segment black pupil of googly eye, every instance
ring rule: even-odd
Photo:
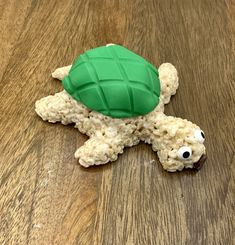
[[[183,154],[183,158],[188,158],[190,155],[191,154],[187,151],[186,150]]]
[[[205,136],[203,132],[201,132],[201,135],[204,140]]]

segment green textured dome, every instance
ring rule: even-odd
[[[77,58],[73,64],[68,76],[64,78],[62,82],[65,90],[75,99],[83,104],[90,109],[101,113],[105,115],[117,118],[135,117],[149,113],[156,107],[159,102],[160,90],[160,83],[157,69],[143,58],[123,47],[118,45],[112,45],[110,46],[104,46],[89,50]]]

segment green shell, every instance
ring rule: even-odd
[[[118,45],[113,45],[111,46],[104,46],[89,50],[77,58],[73,64],[68,76],[64,78],[62,82],[64,88],[72,97],[80,102],[90,109],[115,118],[119,118],[134,117],[146,114],[152,111],[157,105],[159,103],[160,87],[159,75],[157,69],[143,58],[123,47]]]

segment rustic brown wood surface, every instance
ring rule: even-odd
[[[60,1],[0,0],[0,244],[93,244],[135,244],[227,244],[235,244],[234,216],[235,194],[234,138],[235,82],[235,1],[215,0],[162,1],[148,0],[100,0]],[[145,57],[157,66],[166,61],[173,63],[178,68],[180,79],[180,88],[166,109],[167,114],[189,119],[199,125],[205,131],[208,160],[200,172],[186,171],[171,174],[163,170],[150,146],[142,144],[126,150],[116,162],[105,166],[86,169],[79,166],[74,158],[74,151],[84,143],[87,137],[82,135],[72,126],[65,126],[43,122],[34,112],[34,103],[38,99],[61,90],[61,84],[51,78],[50,74],[55,68],[70,64],[75,57],[87,49],[112,42],[122,44]]]

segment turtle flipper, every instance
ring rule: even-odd
[[[38,115],[45,121],[48,121],[52,123],[60,122],[65,125],[71,123],[75,123],[84,120],[85,117],[87,117],[88,112],[83,105],[71,98],[71,96],[69,95],[64,91],[60,92],[55,94],[56,95],[51,95],[36,101],[35,106],[35,110]]]
[[[159,67],[158,72],[159,70],[159,75],[161,87],[161,92],[160,99],[163,104],[165,104],[169,103],[170,99],[171,96],[175,94],[179,84],[178,83],[178,76],[176,68],[171,64],[169,63],[164,63]]]
[[[58,68],[52,73],[52,77],[60,80],[63,80],[65,76],[67,76],[72,66],[73,65],[69,65],[64,67]]]
[[[79,148],[75,153],[75,158],[79,159],[79,163],[84,167],[89,167],[93,165],[102,165],[107,163],[113,161],[117,160],[118,156],[118,154],[123,153],[124,145],[120,136],[119,140],[118,136],[114,139],[115,138],[104,136],[106,135],[98,135],[96,134],[86,141],[84,145]]]

